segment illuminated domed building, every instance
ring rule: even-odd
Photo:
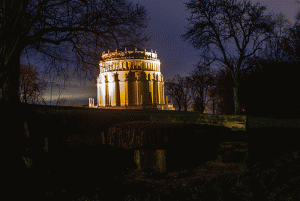
[[[143,109],[148,108],[166,110],[175,110],[172,104],[168,103],[166,104],[164,93],[164,85],[163,76],[161,73],[161,65],[160,61],[157,57],[156,51],[147,52],[146,49],[143,51],[139,51],[136,49],[133,51],[129,51],[125,49],[124,51],[115,50],[115,52],[102,52],[102,58],[99,65],[100,69],[100,73],[97,79],[97,107],[102,108],[102,107],[120,109],[124,108]]]

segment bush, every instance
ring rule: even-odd
[[[279,128],[262,128],[256,129],[251,131],[252,138],[249,144],[249,149],[250,157],[253,163],[263,163],[267,164],[277,158],[290,153],[294,150],[295,151],[300,149],[298,143],[298,138],[299,132],[293,129]]]
[[[268,200],[288,200],[290,199],[295,200],[299,200],[300,196],[299,192],[300,180],[299,170],[300,166],[300,151],[293,151],[289,153],[275,159],[265,162],[257,163],[251,167],[249,173],[247,173],[247,178],[250,183],[249,187],[253,195],[253,200],[259,199],[260,200],[264,200],[268,198]]]

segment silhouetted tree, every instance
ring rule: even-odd
[[[40,102],[41,96],[45,90],[46,88],[46,82],[40,78],[37,69],[30,65],[21,65],[20,72],[20,85],[19,94],[22,103],[35,103]]]
[[[86,77],[92,74],[95,70],[102,51],[109,48],[117,48],[121,46],[139,46],[145,41],[142,32],[146,26],[147,14],[145,8],[141,6],[132,4],[125,0],[76,0],[78,1],[68,0],[61,1],[53,0],[21,0],[17,1],[3,0],[0,3],[0,86],[2,93],[0,100],[1,104],[1,113],[4,119],[1,123],[1,153],[9,153],[2,157],[1,175],[12,175],[18,173],[17,167],[21,167],[22,163],[20,154],[22,150],[22,144],[20,139],[24,138],[24,129],[26,114],[21,106],[19,94],[20,80],[20,58],[26,54],[29,56],[32,54],[39,56],[52,67],[56,68],[59,73],[68,70],[62,66],[68,67],[70,62],[74,64],[78,77]]]
[[[185,111],[187,111],[188,107],[192,104],[193,95],[192,84],[192,80],[191,78],[187,76],[188,77],[184,77],[181,79],[179,79],[179,82],[182,87],[180,92],[182,93],[183,100],[182,102],[184,110]]]
[[[198,112],[203,113],[206,107],[209,100],[208,95],[207,97],[208,90],[210,86],[212,83],[212,78],[211,76],[209,67],[205,66],[203,66],[199,63],[194,67],[196,67],[191,74],[191,85],[193,92],[193,102],[194,100],[193,106],[193,110]]]
[[[145,26],[146,14],[144,7],[139,6],[135,6],[125,0],[119,0],[111,1],[107,0],[75,1],[68,0],[64,1],[46,0],[11,1],[5,0],[0,2],[0,9],[1,13],[0,18],[1,25],[0,32],[0,87],[2,90],[1,102],[19,102],[18,91],[19,85],[20,57],[25,51],[30,51],[39,55],[43,55],[49,59],[55,59],[60,61],[64,61],[68,60],[77,64],[76,67],[79,76],[87,76],[95,67],[100,57],[101,53],[104,49],[117,47],[125,45],[139,45],[143,40],[141,32]],[[70,60],[71,52],[77,60]]]
[[[216,78],[217,74],[216,70],[211,70],[211,80],[208,91],[207,90],[208,102],[206,108],[207,111],[211,111],[212,114],[215,114],[216,112],[216,107],[218,103],[220,100],[218,95],[217,86],[217,80]]]
[[[254,5],[248,0],[204,0],[200,1],[194,0],[190,0],[186,5],[191,11],[192,15],[189,20],[190,26],[184,36],[184,39],[189,40],[195,48],[202,49],[204,61],[209,65],[214,62],[219,62],[220,66],[227,68],[232,76],[234,83],[233,88],[234,96],[235,114],[241,114],[241,107],[238,95],[239,94],[241,70],[245,67],[245,62],[247,58],[255,55],[265,41],[270,38],[275,24],[269,15],[264,15],[266,8],[262,6],[258,3]]]
[[[266,61],[260,61],[255,71],[253,70],[245,79],[242,83],[241,88],[241,92],[242,102],[244,103],[246,112],[248,115],[267,116],[271,117],[272,116],[287,116],[292,115],[299,114],[300,108],[298,103],[300,100],[296,92],[300,83],[297,75],[297,71],[299,63],[294,62],[294,63],[286,61],[281,62],[277,62],[265,60]]]
[[[67,106],[67,99],[65,98],[60,98],[59,100],[58,98],[56,105],[59,106]]]
[[[171,97],[173,101],[180,111],[181,111],[182,106],[184,111],[187,111],[188,106],[190,105],[193,97],[192,92],[191,83],[191,79],[188,77],[181,77],[181,76],[177,74],[172,80],[173,81],[167,82],[165,84],[166,94]]]
[[[284,60],[286,61],[295,62],[299,62],[300,60],[300,26],[299,24],[295,24],[295,25],[290,28],[289,28],[287,36],[285,37],[285,41],[283,42],[285,46],[286,47],[281,50],[284,51],[287,55],[288,53],[288,59]]]
[[[216,113],[221,114],[234,114],[234,108],[233,89],[233,85],[234,83],[231,75],[228,69],[220,69],[216,71],[215,70],[213,80],[214,78],[213,84],[209,91],[209,94],[214,102],[215,106],[211,106],[215,108]]]
[[[241,84],[241,103],[244,107],[248,115],[258,115],[271,116],[283,114],[288,112],[291,113],[298,110],[297,104],[294,102],[297,98],[292,91],[296,89],[298,78],[295,77],[296,71],[295,71],[299,58],[300,47],[299,38],[299,30],[296,23],[292,28],[289,23],[281,14],[273,18],[277,21],[274,32],[274,37],[269,39],[263,48],[259,52],[259,54],[250,61],[246,70],[244,78]]]
[[[182,98],[180,93],[179,92],[180,87],[179,84],[174,82],[174,79],[173,81],[165,82],[165,91],[166,95],[170,96],[171,97],[173,102],[175,106],[177,106],[179,111],[181,111],[181,107],[182,105],[181,100]]]

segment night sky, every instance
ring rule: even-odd
[[[145,48],[148,50],[152,49],[157,51],[158,57],[161,61],[162,65],[161,71],[164,76],[165,81],[172,78],[177,73],[183,76],[187,75],[199,61],[200,50],[196,50],[187,42],[183,41],[181,37],[186,31],[185,27],[188,26],[188,19],[191,14],[189,10],[186,10],[184,3],[188,2],[188,0],[132,0],[133,3],[138,3],[145,6],[151,19],[145,32],[145,33],[150,39]],[[66,98],[68,105],[73,106],[79,102],[83,105],[87,105],[89,96],[95,98],[95,104],[96,102],[96,80],[91,80],[85,83],[80,83],[75,79],[66,81],[64,88],[63,81],[58,77],[52,87],[52,105],[55,105],[57,99],[60,92],[60,98]],[[267,13],[271,12],[275,14],[280,13],[284,14],[292,24],[295,22],[295,17],[300,8],[300,3],[297,3],[296,0],[252,0],[253,3],[259,2],[267,7]],[[43,98],[48,102],[51,97],[51,84],[49,84],[46,92]],[[43,71],[42,65],[38,64],[41,75]],[[49,75],[46,75],[45,79],[48,79]]]

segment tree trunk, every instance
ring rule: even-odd
[[[181,105],[179,101],[176,101],[178,108],[179,111],[181,111]]]
[[[203,100],[202,98],[201,103],[200,113],[203,114],[203,113],[205,109],[205,105]]]
[[[0,147],[1,157],[1,175],[2,179],[12,180],[14,175],[15,176],[22,172],[21,169],[26,166],[22,159],[22,152],[24,148],[23,144],[25,136],[24,127],[25,118],[22,110],[19,96],[18,92],[19,88],[20,58],[21,51],[16,51],[9,61],[3,64],[2,69],[7,66],[8,68],[7,72],[5,73],[5,77],[0,77],[3,81],[2,90],[2,96],[0,100],[1,112],[3,118],[1,121]]]
[[[181,111],[181,106],[178,105],[178,110]]]
[[[239,85],[237,84],[234,88],[233,86],[234,96],[235,111],[235,115],[240,115],[241,113],[241,109],[239,97],[238,95]]]
[[[187,111],[187,104],[184,104],[184,111]]]
[[[213,98],[213,114],[215,114],[215,103]]]
[[[20,100],[18,92],[19,92],[19,85],[20,67],[20,63],[19,61],[20,57],[20,53],[15,53],[15,55],[5,64],[4,65],[6,66],[2,66],[1,65],[2,69],[8,65],[8,69],[4,76],[0,78],[3,80],[3,86],[1,86],[2,90],[2,95],[1,100],[0,102],[5,103],[16,104],[20,103]]]
[[[201,106],[200,107],[200,112],[202,115],[205,109],[204,93],[204,89],[202,88],[200,92],[200,98],[201,96],[200,102]]]

